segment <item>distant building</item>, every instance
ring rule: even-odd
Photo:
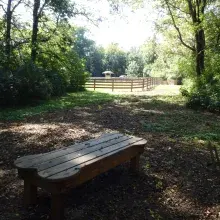
[[[103,71],[105,72],[101,73],[105,75],[105,78],[111,78],[113,74],[114,75],[115,74],[111,71]]]

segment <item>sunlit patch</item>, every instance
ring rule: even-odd
[[[133,112],[140,113],[141,112],[154,114],[158,114],[162,115],[166,113],[163,111],[155,110],[151,110],[140,108],[136,109],[134,109]]]
[[[26,124],[16,127],[14,127],[13,131],[17,132],[25,134],[25,133],[28,134],[38,134],[42,135],[43,134],[47,134],[48,132],[49,131],[54,130],[58,128],[59,128],[59,126],[54,124]]]

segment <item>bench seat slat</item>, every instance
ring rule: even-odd
[[[38,171],[39,172],[55,166],[69,161],[86,155],[99,150],[103,149],[112,145],[117,144],[123,141],[127,140],[131,138],[130,136],[122,136],[118,137],[102,143],[100,144],[99,142],[97,145],[93,145],[87,148],[85,148],[76,152],[71,153],[57,158],[53,158],[42,163],[31,166],[31,168],[36,168]]]
[[[103,149],[98,150],[91,153],[77,158],[66,162],[50,168],[42,171],[38,172],[38,175],[43,178],[47,178],[51,176],[66,170],[74,167],[78,165],[94,159],[99,157],[112,151],[134,144],[139,141],[143,139],[140,138],[132,137],[132,138],[121,142],[116,144],[110,145],[110,146]]]
[[[94,139],[81,143],[77,143],[66,148],[63,148],[58,150],[52,151],[49,153],[35,155],[31,155],[20,158],[15,161],[15,163],[14,163],[17,168],[26,168],[33,167],[38,164],[42,163],[51,159],[57,158],[71,153],[76,152],[89,147],[99,144],[104,143],[110,140],[120,137],[124,135],[118,133],[114,133],[114,134],[105,135],[101,137],[98,139]]]
[[[61,172],[60,172],[48,177],[48,180],[52,180],[50,181],[57,180],[62,180],[77,174],[77,173],[81,171],[79,170],[85,167],[90,165],[91,164],[101,160],[110,156],[114,154],[116,154],[120,152],[121,151],[122,153],[122,151],[134,146],[135,145],[145,145],[146,143],[146,141],[142,139],[143,140],[138,140],[137,142],[124,146],[120,148],[118,148],[112,151],[109,150],[104,153],[106,154],[103,154],[100,156],[88,161],[78,165],[74,167],[72,167],[68,169]]]

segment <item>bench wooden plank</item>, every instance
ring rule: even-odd
[[[44,162],[48,160],[52,159],[75,152],[82,150],[82,149],[90,147],[95,145],[100,144],[119,137],[124,136],[121,134],[113,134],[111,135],[105,136],[98,139],[93,139],[89,141],[84,142],[79,144],[79,143],[72,145],[66,148],[54,151],[52,151],[49,153],[37,155],[37,157],[36,158],[32,158],[31,155],[29,157],[25,158],[22,161],[22,158],[17,159],[14,164],[18,168],[28,168]]]
[[[78,165],[79,166],[72,167],[64,171],[53,175],[48,177],[49,180],[61,180],[68,179],[66,178],[76,175],[79,171],[80,173],[80,169],[82,169],[92,164],[102,160],[109,157],[113,155],[116,155],[117,153],[125,151],[125,150],[135,146],[143,146],[146,144],[146,140],[141,139],[136,142],[130,144],[122,147],[119,149],[115,149],[117,150],[110,151],[103,155],[99,157],[95,158],[91,160]],[[137,161],[138,157],[136,157],[136,164],[137,166]],[[114,163],[113,160],[112,163]],[[120,161],[119,165],[121,163]],[[103,165],[105,166],[104,163]],[[119,164],[114,164],[117,165]],[[137,167],[136,168],[137,170]],[[101,168],[100,169],[101,171]]]
[[[44,162],[39,164],[35,164],[34,166],[31,166],[31,168],[36,168],[38,172],[42,171],[49,168],[66,162],[88,154],[105,148],[110,146],[121,142],[132,138],[129,136],[122,136],[118,138],[115,138],[106,142],[99,144],[86,148],[83,149],[76,152],[71,153],[60,157],[53,158]]]
[[[19,165],[21,163],[25,161],[33,161],[33,159],[38,159],[42,157],[43,156],[45,156],[56,152],[59,151],[67,149],[67,147],[63,147],[61,148],[60,148],[56,150],[51,151],[46,153],[42,153],[33,155],[29,155],[18,158],[16,160],[14,163],[15,165]],[[120,134],[116,132],[114,133],[105,133],[100,136],[99,139],[105,138],[113,135],[117,135]],[[81,144],[88,144],[98,139],[96,138],[92,139],[91,139],[82,143],[80,143]],[[68,148],[73,147],[80,144],[79,143],[75,143],[75,144],[68,146]]]
[[[74,167],[80,164],[84,163],[88,161],[99,157],[110,152],[119,149],[120,151],[120,149],[129,145],[130,146],[141,140],[141,138],[134,138],[134,137],[132,138],[116,144],[114,144],[108,147],[94,152],[86,155],[69,161],[58,165],[43,171],[38,172],[38,175],[43,178],[47,178],[55,174],[66,170]],[[77,171],[78,173],[78,170]],[[75,172],[74,173],[75,175]]]

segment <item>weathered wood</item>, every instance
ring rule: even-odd
[[[100,157],[94,157],[94,159],[92,160],[90,160],[79,165],[74,167],[72,167],[56,174],[52,175],[47,178],[49,180],[54,180],[65,179],[72,176],[76,175],[78,173],[82,173],[83,168],[86,168],[91,169],[91,165],[96,162],[100,161],[100,162],[104,168],[106,165],[101,162],[101,160],[103,160],[110,157],[111,156],[113,157],[112,162],[115,156],[116,157],[119,159],[117,159],[119,163],[118,165],[122,163],[124,160],[125,159],[120,159],[117,155],[121,152],[123,153],[127,151],[125,150],[131,149],[131,155],[128,153],[126,153],[129,158],[128,160],[135,156],[141,152],[143,152],[143,148],[132,148],[132,144],[125,146],[120,149],[114,150],[115,151],[110,151]],[[143,146],[147,143],[141,140],[135,143],[138,146]],[[101,165],[97,165],[99,170]],[[112,169],[114,167],[113,165]]]
[[[36,166],[30,166],[36,168],[38,172],[48,169],[57,165],[61,165],[62,164],[74,160],[72,159],[80,158],[84,156],[86,158],[90,156],[88,155],[93,153],[96,151],[102,150],[112,145],[114,145],[129,139],[131,138],[127,136],[122,136],[122,137],[114,139],[104,143],[89,147],[76,152],[71,153],[60,157],[53,158],[42,163],[38,164],[34,165]],[[87,154],[88,156],[86,156]]]
[[[49,160],[52,159],[66,155],[71,153],[76,152],[89,147],[103,143],[104,143],[110,140],[124,136],[121,134],[115,134],[111,135],[102,137],[99,139],[93,139],[89,141],[84,142],[80,144],[78,143],[68,147],[69,148],[65,148],[58,150],[52,151],[49,153],[37,155],[37,157],[35,158],[31,157],[35,155],[30,155],[30,157],[31,158],[20,158],[14,162],[15,166],[18,168],[31,168],[29,167],[36,165],[34,164],[39,164]]]
[[[76,169],[75,168],[75,166],[86,162],[99,157],[110,152],[127,146],[131,146],[137,142],[141,140],[140,138],[133,138],[126,140],[117,144],[115,144],[111,145],[106,148],[101,149],[91,153],[66,162],[50,168],[39,172],[38,173],[39,176],[44,178],[48,178],[53,175],[57,173],[59,173],[68,169],[72,168],[77,172],[74,172],[74,174],[78,172],[80,170]]]
[[[33,185],[28,179],[24,179],[24,202],[25,206],[31,205],[36,203],[37,199],[37,186]]]
[[[96,80],[94,80],[94,92],[96,88]]]
[[[62,194],[52,194],[51,197],[51,219],[54,220],[62,220],[64,216],[64,195]]]
[[[134,157],[130,160],[130,168],[132,172],[137,173],[139,172],[139,167],[140,155],[138,155]]]
[[[140,154],[143,153],[146,142],[144,139],[131,136],[127,136],[122,134],[106,134],[97,139],[87,141],[80,144],[76,144],[68,148],[63,149],[44,154],[26,156],[17,160],[15,164],[18,169],[19,176],[24,179],[25,183],[24,192],[24,198],[25,204],[32,204],[36,201],[37,187],[40,187],[52,193],[51,214],[52,220],[61,220],[63,216],[63,193],[71,188],[75,187],[96,176],[122,163],[130,160],[132,169],[136,171],[138,170],[138,163]]]
[[[97,88],[107,89],[111,89],[113,91],[117,89],[129,89],[132,91],[135,89],[142,89],[146,87],[152,88],[156,83],[158,78],[154,77],[155,78],[150,77],[146,77],[130,78],[120,78],[114,77],[109,79],[98,77],[91,77],[88,82],[87,81],[85,87],[88,88],[94,88],[94,90]],[[147,80],[145,84],[145,79]],[[161,81],[157,81],[159,82],[161,82]],[[144,81],[144,86],[143,84]]]
[[[125,162],[130,160],[135,155],[143,153],[143,148],[137,147],[136,149],[134,148],[128,148],[123,151],[119,151],[114,153],[116,154],[110,153],[107,157],[103,157],[102,160],[97,160],[90,164],[88,164],[82,168],[80,172],[71,179],[66,179],[68,180],[64,181],[66,189],[67,188],[72,188],[77,186],[95,177],[100,174],[105,172],[112,168],[113,168]]]

